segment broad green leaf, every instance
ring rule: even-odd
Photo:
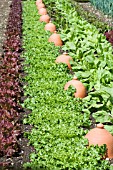
[[[109,115],[106,111],[102,110],[103,111],[98,111],[94,113],[93,114],[94,119],[95,117],[96,122],[104,123],[105,122],[111,122],[111,119]]]

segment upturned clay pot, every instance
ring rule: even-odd
[[[56,31],[49,37],[48,42],[53,42],[55,46],[62,46],[63,44],[62,40],[61,39],[59,33],[58,35]]]
[[[48,13],[47,12],[46,8],[40,8],[38,12],[40,15],[44,15]]]
[[[44,3],[39,3],[37,6],[37,8],[38,10],[42,8],[46,8],[45,7]]]
[[[52,32],[56,31],[56,27],[50,20],[50,22],[46,24],[44,29],[48,31]]]
[[[39,22],[40,21],[41,22],[49,23],[50,19],[49,15],[48,14],[44,15],[40,16]]]
[[[68,68],[71,69],[72,69],[70,63],[70,61],[73,61],[72,57],[67,54],[69,53],[64,52],[64,53],[56,58],[55,62],[58,63],[63,63],[67,64]]]
[[[94,145],[103,146],[101,145],[106,144],[107,148],[106,155],[105,153],[105,158],[111,158],[109,159],[113,158],[113,137],[110,133],[110,132],[105,129],[104,130],[104,125],[100,123],[96,125],[98,126],[97,127],[91,130],[86,134],[85,138],[87,138],[89,142],[89,147],[90,145]]]
[[[78,77],[74,77],[73,80],[67,82],[64,87],[64,90],[68,90],[68,87],[71,86],[75,87],[76,91],[74,94],[75,97],[78,98],[82,98],[86,97],[86,93],[87,95],[86,90],[86,89],[84,85],[83,86],[82,82],[81,82],[76,78]]]
[[[37,6],[39,3],[42,3],[42,0],[37,0],[36,3]]]

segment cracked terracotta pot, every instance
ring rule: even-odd
[[[58,35],[56,31],[49,37],[48,42],[53,42],[55,46],[62,46],[63,44],[62,40],[61,39],[59,33]]]
[[[42,0],[37,0],[36,3],[37,6],[39,3],[42,3]]]
[[[91,130],[86,134],[85,138],[87,138],[89,142],[89,147],[90,145],[94,145],[103,146],[101,145],[106,144],[107,148],[106,155],[105,153],[105,158],[111,158],[109,159],[113,158],[113,137],[110,133],[110,132],[105,129],[103,124],[99,123],[100,124],[97,124],[96,128],[95,128]]]
[[[45,15],[40,16],[40,17],[39,21],[42,22],[44,22],[49,23],[50,19],[49,15],[47,14]]]
[[[46,24],[44,29],[48,31],[52,32],[56,31],[56,27],[50,20],[50,22]]]
[[[48,13],[47,12],[46,8],[40,8],[38,12],[40,15],[44,15]]]
[[[39,3],[37,6],[37,8],[38,10],[42,8],[46,8],[45,7],[44,3]]]
[[[64,87],[64,90],[68,90],[68,87],[71,86],[75,87],[76,91],[74,94],[75,97],[78,98],[82,98],[86,97],[87,91],[86,93],[86,89],[82,82],[81,82],[76,78],[78,77],[74,77],[73,80],[67,82]]]
[[[70,61],[73,61],[72,57],[67,54],[69,53],[64,52],[64,53],[56,58],[55,62],[58,63],[63,63],[67,64],[68,68],[71,69],[72,69],[71,66]]]

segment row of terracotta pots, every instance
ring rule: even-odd
[[[46,11],[45,6],[42,2],[43,1],[39,0],[35,3],[37,4],[38,12],[41,15],[39,20],[41,21],[39,22],[45,22],[46,24],[44,29],[51,32],[52,33],[53,33],[48,40],[49,42],[53,42],[55,45],[56,46],[62,46],[63,44],[62,40],[61,39],[59,33],[58,35],[56,31],[56,27],[50,20],[50,18]],[[66,83],[65,88],[64,86],[64,90],[67,90],[69,86],[73,85],[76,89],[76,93],[74,93],[75,98],[76,97],[83,98],[86,96],[86,91],[85,86],[76,78],[72,78],[74,79]],[[71,69],[72,69],[70,63],[70,61],[74,60],[66,53],[61,54],[63,55],[58,56],[55,62],[58,63],[63,63],[67,64],[68,68]]]
[[[107,148],[105,156],[102,158],[109,158],[109,159],[113,158],[113,136],[105,129],[104,128],[103,124],[98,124],[95,128],[90,131],[89,132],[85,137],[86,138],[87,138],[89,142],[89,146],[92,145],[97,145],[102,146],[100,145],[106,144]],[[45,22],[46,24],[44,29],[53,33],[48,40],[49,42],[53,42],[55,46],[62,46],[63,44],[59,34],[57,34],[56,29],[56,27],[51,21],[44,4],[43,4],[42,0],[37,0],[36,3],[38,11],[38,12],[41,16],[40,17],[40,22]],[[68,81],[65,85],[64,88],[64,90],[67,90],[71,85],[75,87],[76,91],[74,94],[75,97],[79,98],[83,98],[87,95],[85,86],[76,78],[78,77],[74,77],[73,80]],[[57,57],[55,61],[57,63],[63,63],[67,64],[68,68],[71,70],[72,68],[70,62],[71,61],[73,61],[72,57],[67,54],[69,53],[63,53],[63,54]]]
[[[62,46],[63,44],[63,43],[59,34],[57,34],[56,27],[50,20],[50,18],[48,14],[47,15],[47,11],[44,4],[41,0],[37,0],[39,1],[36,1],[36,3],[39,15],[41,15],[40,20],[42,22],[46,22],[46,24],[44,29],[53,33],[49,38],[48,41],[54,43],[55,46]]]
[[[62,46],[63,44],[59,34],[58,35],[56,31],[56,27],[50,20],[50,18],[48,14],[44,12],[44,15],[42,15],[42,13],[40,13],[40,10],[43,9],[39,7],[43,7],[45,6],[41,4],[43,3],[39,3],[38,5],[39,13],[40,14],[41,14],[41,16],[39,20],[41,21],[39,22],[45,22],[46,24],[44,29],[51,32],[52,33],[53,33],[48,40],[50,42],[54,42],[55,46]],[[64,90],[67,90],[69,86],[73,85],[76,89],[76,93],[74,93],[75,98],[76,97],[83,98],[86,96],[86,90],[84,85],[76,78],[77,79],[73,78],[74,79],[66,83],[65,88],[64,86]],[[73,57],[71,57],[66,53],[61,54],[63,55],[58,56],[55,62],[58,63],[63,63],[67,64],[68,68],[71,69],[72,69],[70,63],[70,61],[74,60],[71,58]]]

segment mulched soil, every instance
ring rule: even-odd
[[[25,137],[24,139],[24,132],[27,132],[31,130],[32,128],[32,126],[28,125],[23,125],[22,122],[24,116],[29,114],[31,112],[28,110],[22,110],[20,114],[21,116],[20,122],[19,123],[21,124],[21,128],[22,132],[21,136],[19,136],[18,141],[18,143],[20,147],[20,152],[16,155],[10,158],[6,158],[5,156],[0,158],[0,165],[3,163],[3,166],[0,166],[0,169],[1,170],[21,170],[23,169],[22,164],[23,166],[23,163],[31,161],[29,159],[29,157],[30,153],[35,151],[33,147],[31,146],[29,146],[28,141]],[[0,54],[1,56],[3,51],[2,49],[2,45],[5,38],[5,30],[7,23],[8,16],[10,8],[11,0],[1,0],[0,3]],[[94,14],[104,22],[108,23],[109,25],[113,24],[113,19],[105,15],[101,12],[97,10],[94,7],[93,8],[89,2],[87,3],[79,3],[84,9],[89,11],[90,12]],[[95,125],[95,122],[91,115],[92,125],[92,129]],[[24,100],[24,96],[22,96],[22,101]],[[113,160],[111,163],[113,164]]]
[[[10,5],[12,1],[10,0],[1,0],[0,3],[0,56],[1,56],[3,51],[2,46],[3,42],[5,38],[5,31],[7,23],[8,16],[10,8]]]

